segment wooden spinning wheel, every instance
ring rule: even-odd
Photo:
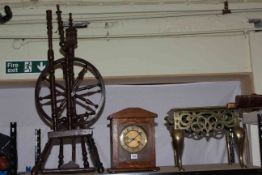
[[[77,31],[73,24],[72,13],[69,14],[69,25],[64,34],[63,22],[61,18],[61,12],[57,4],[57,12],[58,28],[60,39],[60,49],[64,57],[55,61],[52,42],[52,11],[47,9],[46,14],[47,23],[48,45],[48,67],[42,71],[36,83],[35,92],[35,100],[36,108],[42,120],[51,127],[52,131],[48,133],[48,141],[38,158],[31,174],[36,175],[40,173],[59,173],[88,172],[97,171],[101,174],[104,170],[103,165],[100,160],[97,148],[93,136],[93,132],[91,126],[96,122],[99,117],[105,102],[105,87],[102,77],[97,69],[90,63],[83,59],[75,57],[74,50],[77,46]],[[57,168],[46,169],[45,164],[52,148],[57,142],[59,145],[58,163]],[[71,160],[66,164],[64,160],[64,145],[72,144]],[[76,143],[81,145],[83,163],[82,167],[76,162]],[[94,167],[91,167],[88,160],[90,158]]]
[[[73,128],[87,128],[94,124],[97,120],[102,109],[105,101],[105,89],[103,80],[99,72],[92,64],[87,61],[80,58],[73,58],[73,66],[75,75],[77,75],[74,81],[72,91],[70,94],[71,98],[71,103],[75,105],[76,114],[73,118],[72,124]],[[50,89],[49,67],[46,67],[42,72],[39,77],[36,84],[35,93],[35,102],[37,110],[42,120],[53,129],[53,121],[51,111],[51,104],[54,99],[51,99]],[[68,125],[68,121],[66,116],[67,110],[67,102],[65,82],[62,76],[55,84],[56,97],[55,102],[56,102],[57,110],[55,111],[57,119],[57,130],[64,129],[63,127]],[[63,74],[63,66],[65,63],[65,58],[54,61],[54,71],[58,76]]]

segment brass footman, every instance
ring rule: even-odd
[[[240,115],[237,110],[229,109],[225,107],[208,107],[204,108],[189,108],[171,109],[168,113],[166,120],[169,126],[173,141],[174,152],[175,156],[175,165],[180,171],[184,171],[182,164],[182,158],[184,143],[184,136],[194,139],[200,139],[204,137],[210,137],[221,138],[221,135],[226,135],[226,140],[228,156],[228,163],[231,164],[234,162],[234,153],[232,144],[233,140],[237,146],[237,150],[239,161],[239,163],[242,168],[246,167],[244,163],[244,143],[246,134],[244,129],[240,127]]]

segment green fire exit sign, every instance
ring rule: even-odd
[[[47,67],[48,63],[48,61],[6,61],[6,74],[24,73],[38,73],[45,69]]]

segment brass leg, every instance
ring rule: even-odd
[[[184,131],[180,129],[174,129],[173,134],[173,143],[175,154],[175,164],[177,168],[178,166],[179,171],[183,171],[184,170],[182,166],[182,156],[184,145]]]
[[[232,134],[233,134],[232,130],[228,130],[226,133],[225,137],[226,137],[227,154],[228,156],[228,164],[231,165],[232,165],[232,164],[234,161],[234,153],[232,145],[232,140],[233,138]]]
[[[244,157],[243,159],[244,151],[244,147],[245,135],[245,131],[244,129],[240,127],[235,127],[233,133],[234,131],[234,139],[237,146],[237,150],[239,159],[240,166],[243,168],[247,167],[246,166],[244,163]]]

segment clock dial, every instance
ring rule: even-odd
[[[143,128],[135,125],[131,125],[126,127],[121,131],[119,139],[120,139],[120,144],[122,147],[124,149],[129,152],[133,152],[132,153],[141,151],[146,145],[147,143],[147,135]]]

